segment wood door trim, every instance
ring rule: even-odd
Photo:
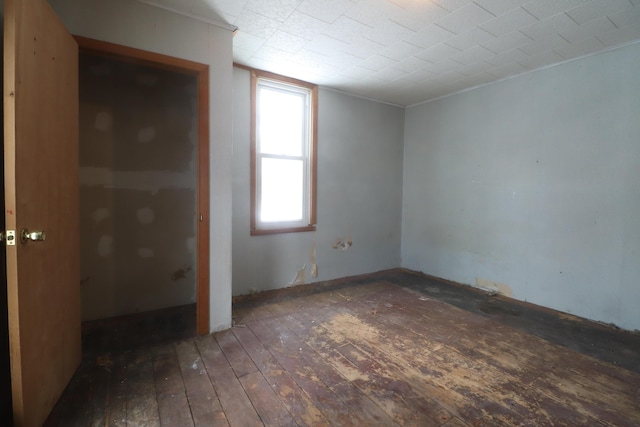
[[[209,66],[204,64],[129,47],[79,36],[74,36],[80,48],[80,52],[104,56],[123,61],[139,63],[196,76],[198,83],[198,140],[197,215],[197,278],[197,334],[202,335],[209,333],[209,315],[210,299],[209,285],[210,271],[209,256],[210,252],[209,239],[210,223],[209,212],[209,173]]]
[[[209,74],[207,66],[207,71],[198,73],[198,103],[199,107],[198,152],[198,202],[197,267],[197,334],[202,335],[210,333],[209,313],[210,301],[210,288],[209,283],[210,277],[209,248],[210,224],[209,200],[210,195],[209,188],[209,160],[210,156],[209,145]]]

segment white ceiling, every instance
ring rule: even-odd
[[[640,40],[640,0],[139,0],[148,3],[207,21],[237,27],[233,48],[235,63],[281,74],[365,97],[399,105],[411,105],[616,46]]]

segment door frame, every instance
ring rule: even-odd
[[[210,268],[209,259],[210,249],[209,242],[210,230],[209,207],[209,152],[209,66],[204,64],[111,43],[75,35],[74,37],[79,46],[79,53],[85,53],[103,56],[122,61],[133,62],[195,76],[198,84],[198,102],[197,187],[197,254],[196,258],[197,288],[197,309],[196,322],[198,335],[204,335],[209,333],[209,317],[210,295],[209,286]]]

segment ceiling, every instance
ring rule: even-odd
[[[408,106],[617,46],[640,40],[640,0],[181,0],[138,0],[209,22],[237,29],[233,43],[234,61],[242,65],[273,72],[365,97],[397,105]]]

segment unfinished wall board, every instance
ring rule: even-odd
[[[196,294],[195,266],[197,161],[197,84],[195,76],[82,53],[80,63],[80,152],[82,279],[83,319],[94,319],[191,303],[195,302]]]

